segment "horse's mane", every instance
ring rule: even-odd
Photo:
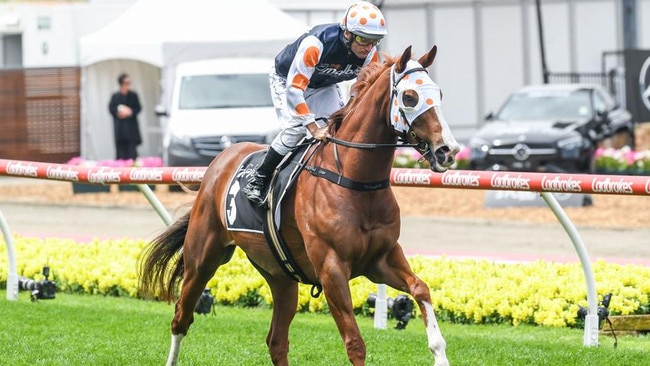
[[[385,56],[386,60],[382,63],[376,62],[372,62],[361,69],[357,77],[357,81],[354,83],[350,92],[351,97],[347,104],[342,108],[332,114],[329,118],[330,122],[329,129],[329,133],[334,133],[340,127],[341,123],[345,117],[350,111],[355,109],[356,106],[363,98],[372,84],[378,79],[382,72],[395,63],[397,59]]]

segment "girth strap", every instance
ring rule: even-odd
[[[308,172],[317,177],[323,178],[335,184],[342,186],[342,187],[358,191],[373,191],[385,189],[390,186],[390,181],[389,179],[373,182],[366,183],[362,182],[358,182],[342,176],[331,171],[321,167],[307,166],[305,168]]]
[[[270,185],[271,187],[268,194],[267,199],[266,219],[263,226],[264,235],[271,252],[280,266],[287,275],[298,282],[312,285],[311,292],[311,296],[315,298],[319,297],[322,292],[322,285],[318,282],[312,283],[302,270],[292,255],[275,223],[273,212],[275,207],[275,197],[273,187],[273,182],[278,175],[275,175]],[[288,190],[296,180],[289,182]],[[310,156],[307,160],[311,159],[311,154]]]

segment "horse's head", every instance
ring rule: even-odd
[[[421,152],[430,164],[432,170],[439,172],[444,172],[455,162],[455,156],[459,150],[459,146],[452,134],[442,112],[441,106],[442,94],[439,86],[431,80],[426,70],[434,61],[438,48],[435,46],[417,61],[411,60],[411,47],[407,48],[397,62],[391,67],[390,74],[391,85],[390,112],[389,116],[391,125],[397,132],[405,134],[408,142],[419,144],[417,150]]]

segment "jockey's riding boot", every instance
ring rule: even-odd
[[[269,184],[273,174],[273,172],[284,156],[275,151],[273,148],[269,147],[268,151],[263,162],[253,175],[253,179],[246,184],[242,191],[250,201],[261,207],[265,202]]]

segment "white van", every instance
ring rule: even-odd
[[[272,101],[269,86],[269,72],[273,63],[273,59],[245,58],[234,58],[197,61],[180,64],[176,67],[171,102],[168,110],[158,107],[156,111],[157,115],[167,117],[164,125],[163,150],[163,159],[166,166],[207,166],[222,150],[236,142],[247,141],[269,144],[279,131],[279,125]]]

